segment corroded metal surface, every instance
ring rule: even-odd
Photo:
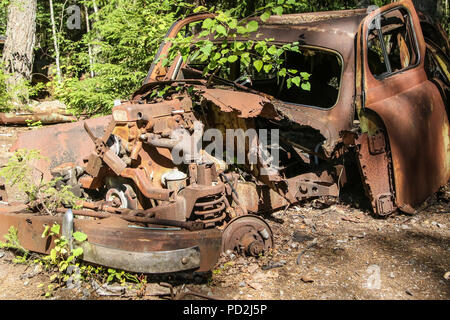
[[[291,14],[279,16],[271,16],[267,21],[268,24],[282,24],[293,25],[302,24],[310,22],[316,22],[325,20],[329,20],[342,18],[356,16],[363,16],[367,14],[367,9],[357,9],[355,10],[348,10],[330,11],[307,13]]]
[[[386,129],[392,157],[396,202],[398,207],[410,206],[415,207],[436,191],[447,182],[450,177],[450,135],[448,117],[442,95],[439,90],[427,77],[424,67],[424,60],[426,47],[419,20],[411,1],[403,1],[399,3],[394,3],[372,13],[362,25],[358,43],[358,68],[362,69],[357,75],[359,97],[366,97],[358,103],[362,114],[371,110],[380,118]],[[420,60],[416,66],[383,79],[377,79],[371,74],[368,62],[367,50],[367,42],[363,39],[368,33],[368,25],[374,17],[381,12],[385,12],[397,7],[404,7],[410,12],[417,41]]]
[[[224,112],[237,112],[238,117],[245,118],[254,117],[263,114],[269,117],[276,118],[276,112],[269,99],[259,95],[243,92],[233,92],[230,95],[230,90],[218,89],[210,89],[203,88],[202,97],[220,108]]]
[[[396,208],[392,182],[392,168],[384,134],[380,131],[370,137],[367,133],[361,135],[356,142],[358,149],[359,162],[365,188],[375,212],[381,216],[385,216],[393,212]]]
[[[94,148],[94,145],[83,127],[83,122],[74,122],[76,123],[61,124],[27,132],[21,133],[15,144],[11,147],[10,151],[15,151],[19,149],[35,149],[40,150],[41,155],[47,157],[50,161],[42,160],[35,165],[44,173],[44,178],[51,179],[50,170],[64,163],[73,163],[77,165],[84,165],[83,159],[89,156]],[[102,136],[103,132],[107,125],[111,120],[111,116],[109,116],[85,120],[91,127],[96,136]]]

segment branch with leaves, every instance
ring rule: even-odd
[[[276,75],[278,79],[282,78],[286,79],[286,84],[288,88],[295,85],[309,91],[311,87],[309,80],[311,74],[298,70],[285,68],[286,52],[294,52],[301,53],[298,42],[283,44],[275,43],[273,38],[257,39],[262,36],[258,32],[260,25],[257,19],[253,17],[249,17],[239,20],[232,16],[232,10],[217,11],[214,18],[207,18],[201,22],[201,31],[197,34],[186,36],[179,34],[176,39],[171,39],[172,45],[167,56],[162,57],[163,66],[169,66],[179,54],[185,61],[204,63],[203,76],[209,76],[209,80],[221,70],[226,70],[233,63],[239,60],[242,66],[248,74],[261,73]],[[266,22],[272,14],[282,15],[285,9],[290,7],[293,1],[279,0],[277,7],[273,3],[258,9],[259,21]],[[199,12],[207,8],[200,7],[195,10]]]

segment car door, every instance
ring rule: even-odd
[[[412,1],[408,0],[388,5],[370,13],[361,24],[357,40],[356,107],[363,133],[372,136],[382,130],[386,137],[386,143],[390,151],[389,162],[392,166],[391,170],[394,202],[397,207],[406,212],[410,211],[448,182],[450,175],[449,125],[444,99],[437,86],[428,79],[424,66],[426,47],[419,20]],[[376,184],[372,181],[365,181],[370,190]],[[371,163],[365,159],[365,166]]]

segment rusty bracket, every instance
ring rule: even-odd
[[[99,159],[103,160],[118,176],[123,172],[127,165],[124,161],[110,149],[106,146],[105,138],[106,134],[102,139],[95,137],[88,125],[84,121],[84,128],[91,139],[94,143],[96,148],[89,158],[89,161],[86,170],[88,173],[95,177],[98,176],[101,166]]]
[[[387,150],[385,134],[382,130],[378,130],[374,135],[368,135],[366,132],[359,136],[355,143],[358,145],[358,156],[360,169],[363,177],[363,181],[366,193],[372,204],[373,211],[380,216],[385,216],[390,214],[396,210],[395,199],[393,192],[392,182],[390,157]]]
[[[384,134],[380,131],[377,131],[374,135],[370,136],[368,136],[369,142],[369,151],[371,155],[376,155],[381,154],[386,152],[386,142]]]
[[[289,201],[294,203],[298,201],[309,197],[320,196],[338,196],[339,192],[337,184],[326,181],[320,181],[320,178],[318,177],[318,181],[304,180],[299,177],[295,177],[287,180],[287,183],[289,187],[289,191],[286,195]]]

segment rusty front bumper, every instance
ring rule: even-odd
[[[74,231],[81,231],[87,235],[87,242],[83,243],[84,252],[82,259],[89,262],[109,267],[120,269],[131,272],[152,274],[177,272],[182,271],[193,271],[202,272],[211,270],[219,258],[221,247],[221,232],[216,229],[209,229],[197,231],[189,231],[178,228],[146,228],[135,226],[121,219],[114,218],[97,220],[74,219]],[[21,245],[28,250],[41,253],[48,254],[54,245],[52,236],[41,238],[45,227],[54,223],[62,224],[62,217],[44,216],[25,213],[12,213],[4,208],[0,208],[0,238],[7,234],[10,227],[14,226],[18,231],[18,238]]]

